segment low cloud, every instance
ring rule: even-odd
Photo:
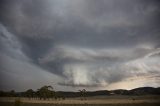
[[[143,76],[153,74],[153,75],[159,73],[160,70],[158,68],[160,64],[159,63],[159,56],[154,57],[153,55],[157,55],[159,52],[159,48],[154,48],[153,46],[141,45],[137,46],[139,47],[135,47],[131,49],[130,48],[112,49],[99,49],[83,48],[63,46],[56,47],[55,49],[50,49],[54,51],[52,52],[51,52],[41,59],[40,60],[41,65],[43,66],[49,67],[48,63],[53,63],[59,61],[59,64],[64,64],[59,67],[63,67],[58,70],[63,72],[57,74],[66,78],[64,82],[60,82],[59,85],[73,86],[75,87],[86,86],[97,86],[97,85],[101,86],[105,85],[107,86],[110,84],[119,82],[123,81],[128,78],[138,76]],[[56,73],[53,68],[50,72]]]

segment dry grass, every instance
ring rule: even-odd
[[[155,96],[151,95],[153,96],[113,96],[95,97],[91,97],[86,99],[88,100],[83,100],[83,101],[78,98],[69,98],[65,100],[52,100],[54,99],[46,100],[39,100],[23,98],[20,99],[22,103],[21,105],[24,106],[58,106],[56,105],[61,106],[93,106],[125,106],[160,106],[160,96]],[[14,106],[14,102],[16,98],[0,98],[1,103],[0,106]]]

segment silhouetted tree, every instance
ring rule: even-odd
[[[28,89],[25,93],[26,97],[30,98],[28,99],[35,97],[35,93],[32,89]]]
[[[48,98],[53,98],[54,96],[54,91],[52,86],[45,86],[41,87],[40,89],[38,89],[36,94],[37,94],[40,99],[44,99],[44,100]]]
[[[85,99],[86,95],[86,90],[84,89],[80,90],[79,90],[81,98],[81,100],[85,100],[86,98]]]

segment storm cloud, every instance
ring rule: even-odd
[[[0,0],[0,56],[1,58],[0,63],[1,89],[12,89],[23,90],[26,88],[37,88],[42,85],[51,84],[57,89],[64,90],[73,90],[77,87],[85,87],[89,89],[113,89],[122,88],[129,89],[141,86],[151,86],[158,87],[160,83],[160,68],[160,20],[159,22],[160,14],[160,2],[157,0],[112,0],[11,0]]]

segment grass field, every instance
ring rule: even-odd
[[[68,98],[65,100],[56,100],[52,99],[48,100],[39,100],[24,98],[20,98],[21,104],[20,102],[20,106],[160,106],[160,96],[149,95],[147,96],[103,96],[93,97],[85,98],[88,100],[80,100],[80,98]],[[15,100],[18,98],[0,98],[0,106],[16,106],[15,104]]]

